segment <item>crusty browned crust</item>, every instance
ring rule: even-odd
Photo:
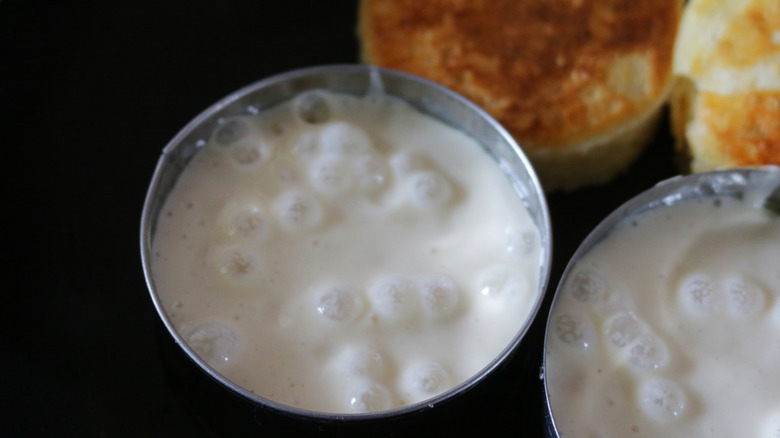
[[[671,102],[673,131],[678,149],[687,160],[681,170],[697,172],[726,168],[780,164],[780,3],[776,0],[693,0],[686,8],[675,50],[674,69],[678,76]]]
[[[457,90],[489,110],[518,137],[550,147],[589,136],[640,112],[663,92],[668,80],[679,5],[677,1],[661,0],[504,1],[498,0],[364,0],[361,9],[360,32],[362,36],[364,59],[368,62],[426,76]],[[608,69],[616,56],[640,53],[650,61],[651,71],[642,74],[650,83],[640,85],[639,99],[609,90]],[[608,96],[591,96],[601,107],[589,110],[587,96],[599,92],[592,87],[604,86]]]
[[[642,115],[664,98],[671,74],[672,50],[681,8],[680,0],[362,0],[359,27],[364,62],[418,74],[448,86],[484,108],[508,129],[534,162],[535,151],[576,147],[598,136],[606,135]],[[563,185],[578,186],[579,181],[571,181]]]

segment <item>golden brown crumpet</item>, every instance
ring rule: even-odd
[[[409,72],[434,80],[462,94],[488,111],[514,136],[531,160],[547,191],[605,182],[627,167],[654,133],[655,122],[666,97],[671,77],[672,53],[682,2],[676,0],[362,0],[359,29],[364,62]]]
[[[678,77],[672,97],[672,125],[678,148],[691,171],[698,172],[716,169],[773,164],[780,164],[780,0],[693,0],[686,8],[682,19],[674,56],[674,70]]]

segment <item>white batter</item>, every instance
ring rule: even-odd
[[[735,437],[780,438],[780,225],[780,218],[768,216],[757,201],[768,192],[748,194],[743,201],[725,197],[718,200],[690,201],[628,219],[577,263],[552,311],[547,348],[546,371],[551,406],[561,438],[654,437]]]
[[[228,119],[187,167],[167,199],[154,235],[152,268],[158,294],[175,327],[200,356],[227,378],[263,397],[307,410],[344,413],[378,411],[420,402],[457,385],[482,369],[506,347],[527,319],[537,297],[542,256],[539,232],[506,176],[473,139],[417,111],[396,98],[376,95],[360,98],[324,92],[312,92],[251,118]]]

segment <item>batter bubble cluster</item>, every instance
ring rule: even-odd
[[[260,396],[300,408],[328,412],[351,413],[375,412],[423,402],[456,386],[483,369],[510,344],[531,313],[538,294],[542,258],[540,233],[506,175],[474,139],[411,108],[408,104],[388,96],[362,98],[314,90],[255,115],[244,115],[221,119],[203,148],[195,155],[170,194],[158,226],[154,270],[160,296],[167,302],[178,302],[173,322],[193,351],[222,374]]]
[[[780,171],[770,181],[745,190],[740,199],[730,198],[682,200],[626,216],[602,235],[595,231],[592,245],[582,250],[565,273],[550,313],[545,356],[545,375],[551,409],[560,438],[587,436],[629,436],[639,438],[663,436],[736,436],[779,437],[780,349],[780,228],[775,217],[759,207],[780,181]]]

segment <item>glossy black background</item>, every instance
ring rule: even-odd
[[[57,436],[134,437],[169,436],[317,436],[357,434],[372,436],[415,436],[448,434],[542,436],[541,384],[538,379],[544,318],[557,280],[578,243],[609,211],[662,178],[675,174],[667,124],[663,124],[654,143],[627,174],[606,186],[548,197],[554,229],[554,263],[547,300],[526,341],[505,368],[464,397],[424,413],[388,423],[347,427],[298,421],[262,412],[231,396],[188,364],[161,327],[144,283],[138,245],[139,222],[146,189],[163,146],[195,115],[228,93],[257,80],[289,69],[324,64],[357,62],[358,44],[355,32],[355,1],[263,1],[259,0],[127,1],[72,1],[0,0],[0,173],[2,229],[0,312],[0,436]]]

